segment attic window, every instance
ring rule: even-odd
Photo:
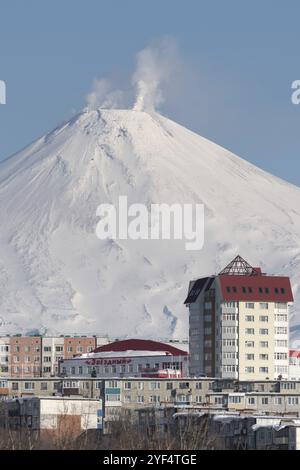
[[[242,292],[245,293],[246,293],[246,287],[242,287]]]
[[[281,288],[281,293],[284,294],[285,294],[285,288]]]
[[[231,290],[229,286],[226,287],[227,292],[230,292]]]
[[[248,287],[248,292],[251,293],[253,292],[252,287]]]
[[[276,294],[279,294],[279,290],[276,286],[275,289],[274,289]]]
[[[269,294],[269,289],[267,286],[265,289],[265,293],[268,294]]]
[[[234,286],[232,288],[234,293],[235,292],[236,293],[237,292],[237,288]]]
[[[262,287],[259,287],[259,293],[261,293],[262,295],[263,291]]]

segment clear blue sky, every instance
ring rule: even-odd
[[[0,0],[0,80],[5,80],[7,85],[7,105],[0,105],[0,160],[7,157],[69,117],[73,111],[82,108],[94,78],[109,75],[128,77],[134,68],[136,53],[154,39],[167,34],[176,38],[179,45],[183,68],[186,72],[172,97],[160,108],[163,113],[274,174],[300,186],[300,141],[299,137],[300,107],[291,104],[291,82],[300,78],[300,2],[291,0],[286,2],[273,0],[253,1],[147,0]]]

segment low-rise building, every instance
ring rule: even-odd
[[[61,376],[82,377],[98,376],[101,377],[134,377],[175,378],[186,377],[188,374],[188,353],[171,345],[154,341],[138,339],[131,339],[114,342],[97,348],[92,352],[70,359],[64,359],[60,364],[60,372]]]
[[[81,432],[90,429],[102,429],[102,418],[103,408],[101,399],[90,399],[79,397],[25,397],[4,401],[4,412],[2,409],[2,427],[13,430],[24,428],[37,431],[45,437],[51,433],[56,433],[69,434],[75,438],[79,436]]]

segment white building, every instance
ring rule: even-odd
[[[60,431],[74,433],[78,435],[84,430],[93,429],[102,429],[103,420],[102,417],[103,411],[102,400],[77,397],[26,397],[5,401],[6,413],[6,426],[12,429],[25,426],[33,430],[46,431]]]
[[[166,378],[170,377],[178,378],[188,376],[188,353],[172,345],[149,340],[135,339],[130,339],[114,342],[97,348],[91,353],[84,354],[78,357],[70,359],[64,359],[60,364],[60,375],[70,377],[88,377],[92,376],[97,377],[147,377]]]
[[[244,380],[252,380],[284,378],[288,378],[289,348],[289,308],[293,300],[293,296],[289,277],[272,276],[263,274],[260,268],[253,268],[244,260],[238,256],[222,271],[218,275],[202,278],[190,283],[188,296],[185,302],[189,309],[190,376],[197,376],[203,375]]]

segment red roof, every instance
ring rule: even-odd
[[[168,344],[163,343],[150,340],[136,339],[130,339],[126,340],[118,341],[96,348],[93,352],[124,352],[129,350],[132,351],[159,351],[166,352],[174,356],[184,356],[189,354],[185,351],[181,350]]]
[[[261,275],[256,276],[236,275],[231,275],[223,274],[218,276],[220,283],[221,290],[224,301],[254,301],[277,302],[293,302],[293,295],[289,278],[285,277]]]
[[[289,350],[289,357],[291,357],[300,358],[300,351],[298,350]]]

